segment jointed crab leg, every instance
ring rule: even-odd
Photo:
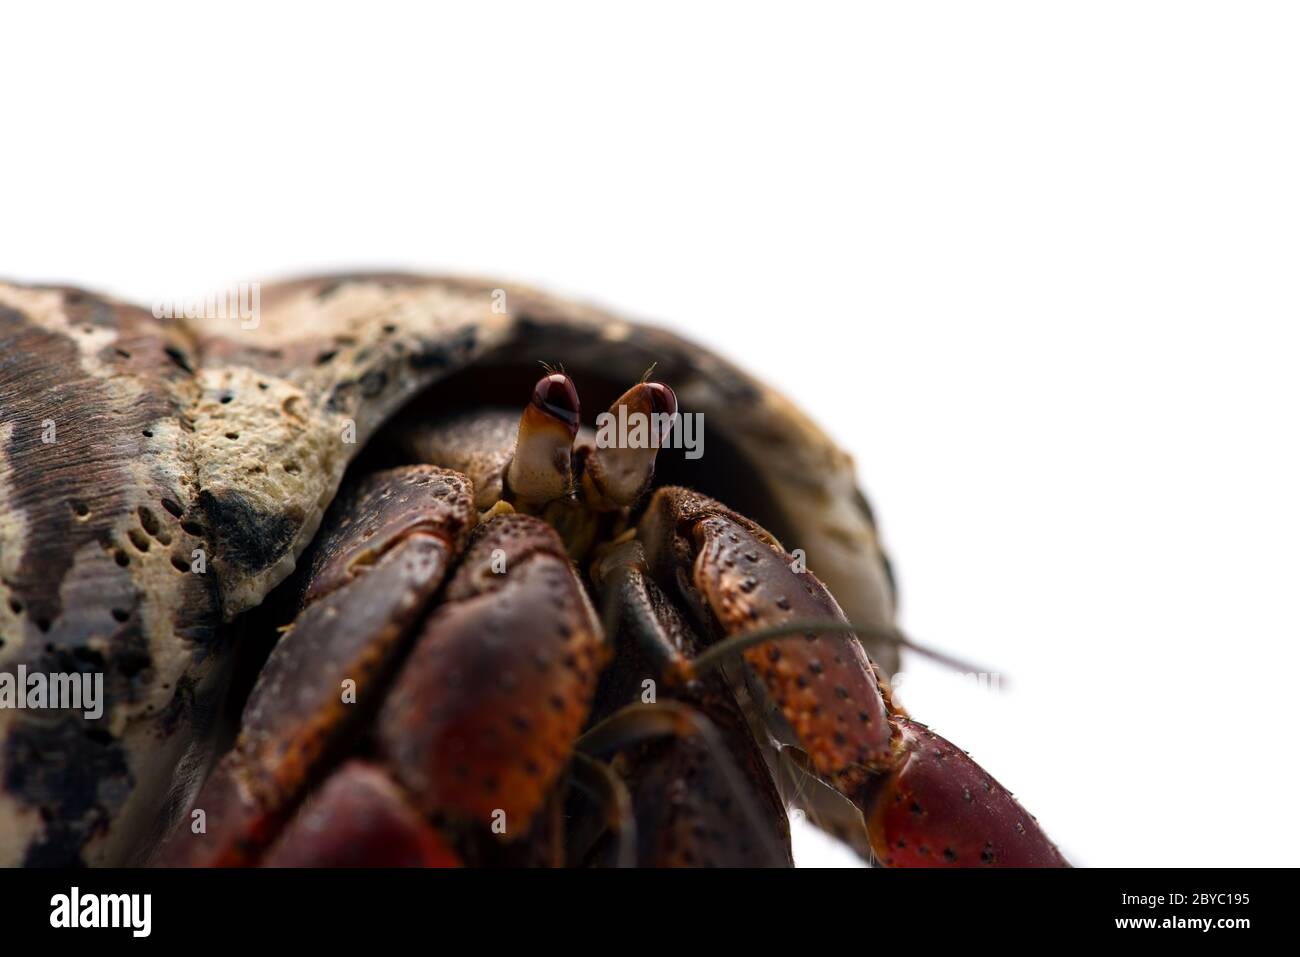
[[[467,536],[474,517],[470,484],[455,473],[424,465],[373,474],[337,502],[328,519],[305,584],[305,608],[271,653],[245,708],[239,741],[217,766],[192,805],[203,812],[203,829],[181,826],[161,855],[163,864],[241,865],[254,862],[335,745],[357,727],[378,695],[368,693],[383,680],[402,648],[402,639],[439,586]]]
[[[571,766],[572,784],[595,800],[604,812],[604,822],[595,822],[600,829],[593,834],[589,828],[586,840],[580,841],[580,847],[569,851],[569,859],[581,861],[602,832],[607,831],[614,835],[615,841],[609,857],[612,865],[618,867],[634,867],[637,862],[637,827],[631,797],[623,781],[608,764],[578,751],[573,756]]]
[[[646,576],[642,548],[634,539],[612,547],[593,568],[593,577],[605,608],[605,629],[620,651],[605,677],[599,702],[606,716],[585,734],[578,747],[593,753],[618,754],[616,764],[632,791],[640,835],[639,862],[646,865],[789,866],[791,862],[787,814],[731,689],[716,675],[686,684],[676,680],[675,665],[696,652],[699,643],[684,619],[655,583]],[[645,688],[658,682],[661,699],[646,704]]]
[[[778,709],[786,728],[807,754],[814,772],[862,808],[875,855],[885,864],[1063,866],[1067,862],[1029,814],[968,756],[909,718],[895,706],[860,644],[848,635],[824,631],[773,640],[747,648],[740,653]],[[678,487],[659,489],[638,529],[651,569],[663,584],[677,589],[715,635],[723,637],[802,620],[847,621],[833,597],[811,573],[802,569],[763,528],[703,496]]]
[[[577,742],[581,753],[609,757],[623,752],[638,819],[645,818],[650,826],[641,828],[640,864],[651,866],[789,866],[790,857],[783,809],[763,807],[766,796],[744,773],[733,754],[736,749],[703,713],[682,701],[666,700],[653,704],[633,703],[596,724]]]

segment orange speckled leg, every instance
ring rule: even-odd
[[[1013,866],[1066,866],[1066,861],[1033,818],[972,759],[892,706],[888,691],[858,641],[849,634],[811,631],[745,648],[743,658],[777,708],[781,719],[809,756],[814,771],[862,808],[874,853],[886,865]],[[668,487],[657,491],[638,528],[652,572],[665,588],[676,589],[709,634],[721,639],[793,622],[847,622],[843,613],[823,584],[759,526],[710,499],[685,489]]]

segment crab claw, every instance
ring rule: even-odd
[[[266,867],[282,868],[289,867],[460,867],[462,862],[441,835],[415,812],[395,784],[380,770],[356,759],[335,772],[289,823],[261,863]]]
[[[667,385],[657,382],[643,381],[629,389],[598,420],[595,447],[588,452],[584,465],[582,483],[585,496],[594,509],[605,511],[632,506],[648,488],[653,476],[656,457],[676,422],[678,405],[674,392]]]
[[[891,720],[897,730],[895,766],[876,790],[867,818],[868,832],[877,858],[887,866],[927,867],[950,866],[1056,867],[1069,866],[1062,854],[1018,801],[965,753],[923,725],[896,714]]]
[[[520,419],[515,450],[506,473],[506,484],[517,500],[529,505],[539,506],[564,496],[572,484],[571,449],[579,427],[580,409],[578,394],[571,379],[563,373],[553,372],[540,379],[534,388],[532,398]]]
[[[754,678],[754,691],[769,698],[772,708],[764,713],[775,736],[795,742],[808,757],[810,770],[853,802],[862,813],[875,858],[889,866],[1070,866],[1032,816],[1010,794],[966,754],[901,711],[859,642],[849,636],[848,622],[830,591],[758,524],[695,492],[669,486],[658,489],[638,527],[648,568],[663,588],[677,590],[692,610],[703,634],[718,636],[714,651],[729,641]],[[687,663],[697,675],[710,651]]]

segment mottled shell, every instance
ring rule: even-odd
[[[0,671],[103,672],[106,706],[98,722],[67,713],[0,710],[0,864],[116,863],[138,860],[209,765],[213,730],[229,684],[224,623],[255,606],[293,570],[351,460],[374,432],[415,396],[455,376],[467,392],[497,388],[486,369],[536,369],[536,360],[561,361],[579,384],[588,419],[651,365],[676,390],[683,412],[703,413],[706,442],[700,475],[728,475],[726,490],[709,489],[798,548],[854,621],[882,627],[893,620],[892,582],[849,457],[785,398],[710,352],[668,333],[515,285],[398,275],[322,277],[261,287],[260,321],[159,319],[149,311],[74,289],[0,284]],[[495,404],[523,406],[531,380],[503,375]],[[894,670],[894,648],[871,649],[887,670]],[[196,549],[207,565],[204,575],[193,572]]]

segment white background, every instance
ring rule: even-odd
[[[149,302],[238,282],[348,265],[467,271],[530,281],[684,329],[783,387],[854,453],[900,571],[905,628],[1006,675],[1001,695],[966,686],[923,664],[908,668],[901,695],[913,712],[974,753],[1033,810],[1074,861],[1090,865],[1295,864],[1300,517],[1296,422],[1300,231],[1300,22],[1287,5],[1207,3],[740,5],[495,5],[430,12],[369,1],[351,10],[223,2],[204,13],[175,5],[4,8],[0,65],[0,274],[19,280],[65,280]],[[803,864],[844,860],[812,834],[797,835]]]

